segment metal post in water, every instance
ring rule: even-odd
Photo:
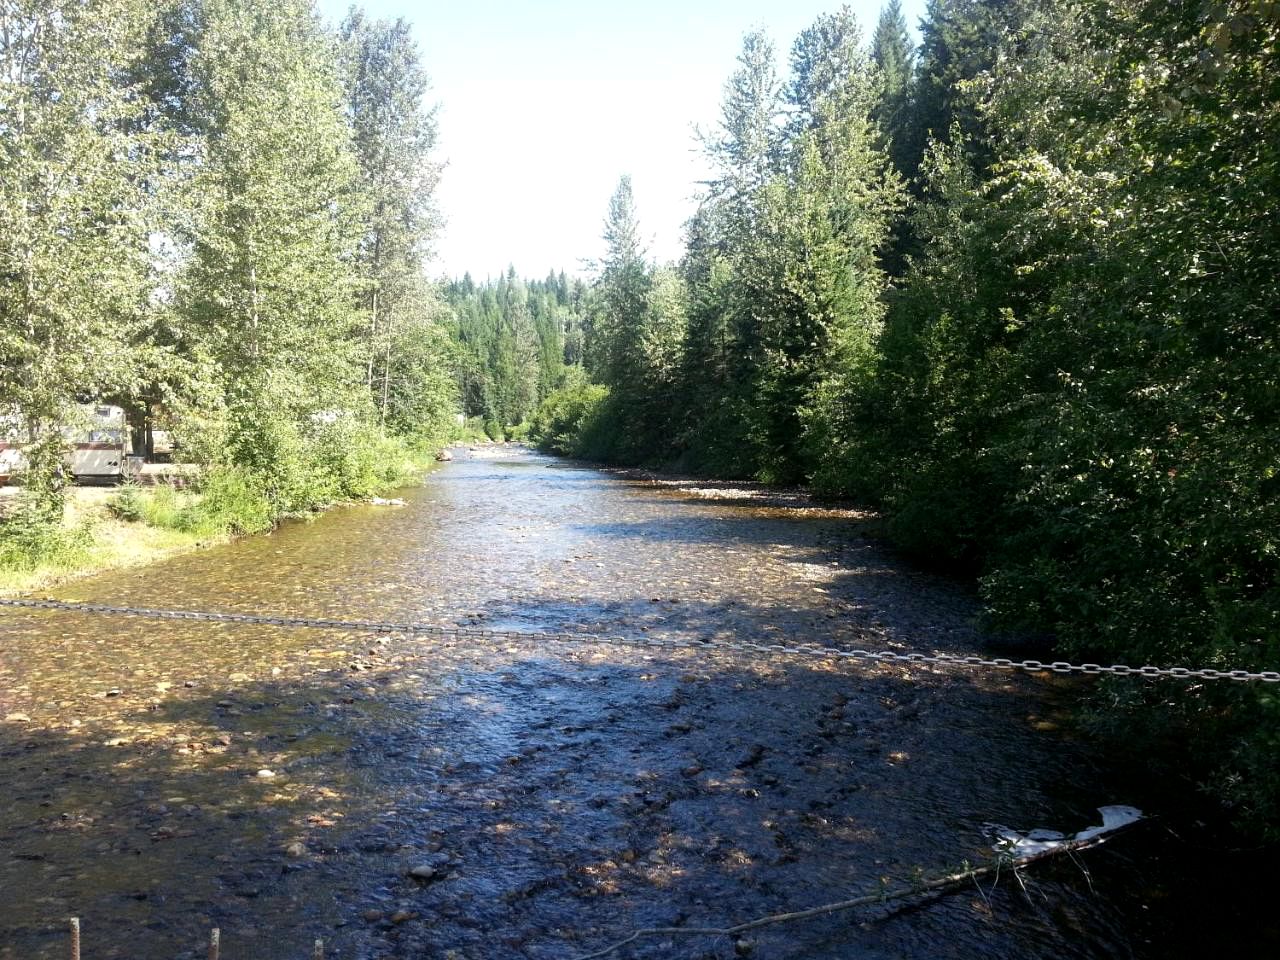
[[[220,944],[220,928],[213,928],[210,933],[210,937],[208,955],[209,960],[219,960]]]
[[[324,945],[322,939],[317,939],[314,941],[313,960],[323,960],[324,956]]]
[[[80,960],[81,951],[80,934],[80,919],[72,917],[69,922],[71,939],[71,960]]]

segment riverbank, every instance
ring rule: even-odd
[[[48,588],[66,581],[106,571],[143,565],[218,542],[225,542],[229,537],[208,539],[191,532],[157,527],[140,521],[126,521],[113,516],[109,499],[120,491],[116,488],[76,487],[69,492],[63,527],[63,540],[58,549],[32,563],[0,568],[0,596],[14,596]],[[2,488],[0,500],[11,499],[17,495],[17,488]]]
[[[228,504],[224,491],[205,495],[165,484],[152,487],[122,486],[110,487],[78,486],[69,488],[62,528],[55,543],[33,555],[0,555],[0,596],[19,596],[104,572],[148,565],[178,555],[225,543],[244,535],[270,532],[283,520],[308,520],[332,508],[362,502],[363,498],[340,499],[304,512],[274,515],[266,504],[238,489],[230,499],[239,501]],[[416,483],[436,465],[434,458],[421,453],[368,492],[375,496]],[[0,512],[20,495],[20,487],[0,487]],[[220,502],[210,505],[211,496]]]

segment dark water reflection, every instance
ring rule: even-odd
[[[332,957],[571,957],[624,935],[634,925],[731,922],[853,895],[878,884],[983,858],[985,821],[1078,830],[1100,804],[1141,799],[1115,794],[1117,778],[1062,722],[1075,687],[1041,679],[760,661],[709,652],[403,638],[252,627],[6,613],[0,621],[0,713],[31,718],[0,724],[0,959],[65,957],[64,918],[83,917],[88,957],[194,957],[209,926],[223,929],[223,957],[300,958],[322,936]],[[962,651],[981,648],[966,592],[894,563],[851,512],[762,504],[727,488],[692,493],[616,479],[521,452],[455,463],[432,475],[403,508],[354,507],[262,537],[65,587],[60,597],[114,603],[689,637],[750,637]],[[1084,957],[1200,955],[1216,940],[1184,910],[1193,902],[1217,923],[1252,924],[1237,951],[1276,942],[1246,898],[1268,889],[1249,882],[1206,900],[1155,832],[1142,827],[1123,842],[1089,855],[1093,886],[1071,862],[1037,868],[1027,885],[957,893],[891,916],[869,911],[761,933],[756,957]],[[697,940],[643,945],[622,956],[734,957],[732,943]],[[426,883],[407,876],[414,865],[436,869]]]

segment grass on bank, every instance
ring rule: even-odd
[[[67,516],[61,529],[25,532],[6,530],[0,541],[0,595],[20,594],[44,588],[61,581],[102,571],[140,565],[203,545],[204,541],[195,534],[122,520],[111,515],[104,494],[111,492],[98,488],[82,488],[75,491],[68,504]]]
[[[125,485],[113,488],[72,487],[61,525],[38,521],[37,512],[24,507],[19,496],[0,526],[0,596],[39,590],[65,580],[107,570],[146,564],[170,555],[226,541],[233,537],[270,531],[281,519],[310,517],[333,504],[363,500],[415,481],[434,459],[434,446],[413,447],[394,439],[378,438],[375,443],[319,444],[278,459],[265,469],[255,470],[238,466],[221,466],[205,470],[191,487]]]

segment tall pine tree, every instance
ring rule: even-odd
[[[872,40],[872,58],[879,72],[880,93],[874,116],[879,126],[883,145],[900,175],[909,183],[916,175],[920,147],[916,140],[919,129],[913,118],[913,93],[915,77],[915,52],[902,11],[900,0],[890,0],[881,12]]]

